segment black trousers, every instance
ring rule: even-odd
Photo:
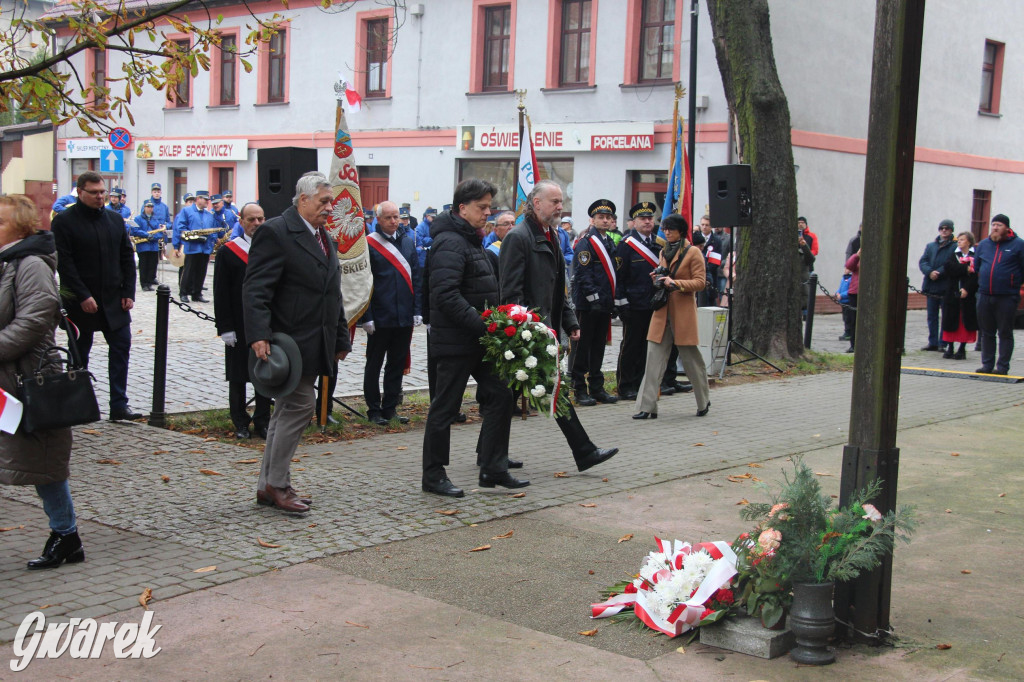
[[[157,267],[159,256],[158,251],[140,251],[138,254],[139,268],[138,266],[139,276],[139,281],[141,285],[157,285]]]
[[[645,371],[647,348],[647,335],[653,310],[629,310],[621,317],[623,325],[623,335],[620,348],[617,370],[617,391],[620,396],[627,393],[637,393]]]
[[[247,396],[246,387],[247,381],[229,381],[229,410],[231,419],[236,431],[249,427],[250,417],[246,409]],[[255,395],[254,410],[251,421],[255,429],[259,430],[268,428],[270,418],[271,399],[256,392]]]
[[[850,338],[850,344],[851,348],[855,346],[856,331],[857,309],[851,310],[843,307],[844,323],[848,324],[846,331]],[[848,294],[848,305],[854,308],[857,308],[858,294]]]
[[[436,482],[446,476],[445,468],[449,463],[451,425],[461,408],[464,393],[470,376],[477,380],[477,399],[482,417],[479,459],[482,473],[499,473],[507,471],[507,458],[512,411],[511,390],[496,374],[490,364],[483,361],[484,352],[482,348],[464,356],[436,358],[437,375],[434,395],[431,401],[425,429],[423,452],[423,481]]]
[[[981,345],[981,354],[982,366],[987,369],[994,368],[1008,373],[1014,347],[1013,325],[1017,306],[1019,302],[1019,296],[1011,295],[1003,295],[991,296],[979,293],[977,297],[977,314]],[[995,356],[998,336],[998,357]]]
[[[108,346],[108,373],[110,397],[109,404],[111,411],[118,411],[126,409],[129,405],[126,390],[132,337],[130,324],[116,330],[100,329]],[[81,329],[77,344],[84,365],[88,368],[90,355],[93,343],[94,331]],[[96,314],[101,320],[104,314],[101,308]]]
[[[201,295],[202,289],[205,282],[210,256],[204,253],[186,255],[180,282],[180,295],[197,297]]]
[[[580,326],[580,340],[572,345],[569,361],[573,386],[577,394],[599,394],[604,391],[604,376],[601,370],[604,356],[607,335],[611,319],[610,313],[584,311],[576,313]]]
[[[397,327],[393,328],[379,328],[368,337],[366,349],[366,361],[363,380],[363,389],[369,417],[381,415],[387,418],[394,416],[402,393],[403,376],[410,347],[412,332],[412,327]],[[383,394],[382,400],[379,380],[382,367],[384,367]]]
[[[571,449],[574,459],[578,462],[597,449],[595,444],[590,440],[588,435],[572,405],[570,404],[568,416],[556,418],[556,422]]]

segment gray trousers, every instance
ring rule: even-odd
[[[302,376],[295,390],[290,394],[276,399],[273,413],[270,420],[258,484],[258,489],[263,491],[268,484],[276,488],[286,488],[290,486],[290,463],[294,456],[302,434],[314,413],[316,376]]]
[[[668,319],[662,341],[657,343],[648,340],[647,357],[644,377],[641,383],[636,404],[636,411],[657,414],[658,394],[667,361],[674,343],[674,339],[671,319]],[[686,376],[693,386],[698,410],[705,408],[709,401],[709,389],[705,363],[697,346],[676,346],[686,372]]]

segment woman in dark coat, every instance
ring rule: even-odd
[[[945,268],[945,276],[950,280],[951,285],[944,295],[942,303],[942,341],[949,344],[943,357],[948,359],[966,360],[966,343],[975,343],[977,336],[976,294],[978,287],[978,280],[974,265],[974,235],[969,232],[961,232],[957,238],[957,246],[950,255]],[[954,354],[953,343],[960,343],[959,348]]]
[[[10,396],[16,395],[16,375],[30,376],[40,364],[40,360],[54,344],[54,332],[60,317],[60,303],[54,275],[56,268],[56,249],[53,235],[48,232],[37,232],[38,214],[35,205],[24,195],[0,196],[0,379],[0,388]],[[26,434],[19,425],[14,434],[0,431],[0,485],[34,485],[49,519],[51,533],[39,558],[28,562],[28,569],[52,568],[65,562],[72,563],[83,561],[85,556],[77,530],[76,517],[68,483],[72,436],[69,427]],[[44,371],[55,371],[59,364],[44,364]]]

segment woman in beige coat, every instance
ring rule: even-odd
[[[16,395],[16,375],[31,376],[39,365],[41,359],[54,344],[54,332],[60,317],[60,306],[54,274],[56,267],[56,250],[53,235],[48,232],[37,232],[38,214],[35,205],[24,195],[0,196],[0,344],[0,387],[9,395]],[[85,557],[77,531],[76,518],[68,483],[72,436],[69,427],[26,434],[20,426],[14,434],[0,432],[0,485],[34,485],[48,517],[51,533],[39,558],[28,562],[28,569],[43,569],[83,561]],[[57,365],[44,363],[44,371],[57,371]]]
[[[677,213],[663,218],[661,227],[668,243],[661,252],[659,266],[668,270],[670,276],[652,274],[656,287],[661,283],[668,292],[668,303],[653,313],[648,332],[648,348],[644,378],[640,387],[633,419],[657,419],[658,388],[672,345],[677,347],[688,378],[693,386],[698,408],[697,416],[705,416],[710,409],[709,390],[705,364],[699,350],[695,293],[704,289],[706,285],[705,262],[700,250],[692,247],[683,236],[687,221]]]

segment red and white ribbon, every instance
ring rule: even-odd
[[[379,233],[375,232],[368,235],[367,240],[368,244],[393,265],[406,282],[411,293],[415,293],[411,277],[412,272],[410,264],[398,249],[392,244],[384,239]]]
[[[641,241],[632,236],[626,237],[627,244],[643,258],[653,268],[658,266],[658,257]]]
[[[0,430],[13,435],[17,430],[20,424],[23,412],[23,404],[12,395],[0,389]]]

